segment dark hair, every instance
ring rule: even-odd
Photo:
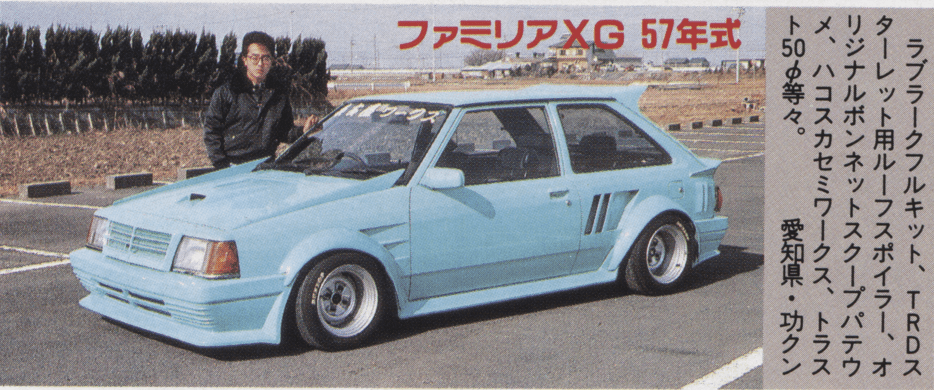
[[[246,34],[243,38],[242,45],[241,56],[246,56],[250,45],[254,43],[264,46],[271,55],[275,57],[275,43],[273,38],[269,35],[263,32],[258,31],[254,31]]]

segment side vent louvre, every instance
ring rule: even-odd
[[[593,233],[600,233],[603,231],[607,216],[611,194],[607,193],[594,195],[584,234],[589,235]]]

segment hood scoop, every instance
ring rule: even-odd
[[[194,193],[191,193],[189,199],[191,201],[202,200],[206,198],[206,195]]]

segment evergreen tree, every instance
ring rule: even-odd
[[[131,65],[128,71],[126,80],[127,86],[127,97],[132,100],[139,99],[142,95],[141,73],[143,65],[143,61],[144,47],[142,41],[142,36],[140,30],[134,30],[130,39],[130,51]]]
[[[171,85],[170,94],[174,101],[178,102],[187,101],[198,96],[200,92],[199,86],[195,84],[195,76],[198,59],[196,55],[197,43],[197,35],[191,32],[184,32],[177,30],[171,36],[168,57],[168,64],[171,80]]]
[[[152,102],[158,99],[164,102],[166,95],[167,84],[166,69],[164,54],[166,43],[166,35],[162,32],[154,32],[151,35],[149,40],[145,46],[141,60],[140,85],[140,92],[142,98]]]
[[[238,60],[236,51],[238,42],[235,34],[231,32],[224,37],[222,43],[219,58],[214,74],[211,80],[210,90],[211,92],[218,87],[232,78],[236,74],[238,65],[237,62]]]
[[[75,102],[79,103],[84,102],[87,98],[99,96],[103,77],[103,72],[99,55],[99,46],[100,36],[89,29],[82,28],[74,31],[69,34],[70,47],[74,49],[72,53],[74,61],[70,62],[69,77],[66,86],[66,97]]]
[[[216,45],[216,39],[214,34],[208,34],[203,30],[199,39],[195,55],[197,62],[194,73],[194,83],[198,87],[197,94],[199,103],[205,101],[206,95],[211,89],[211,79],[217,67],[218,55],[218,51]]]
[[[115,30],[108,29],[103,35],[101,39],[100,58],[104,76],[105,97],[111,100],[125,100],[132,99],[135,80],[137,75],[135,67],[138,59],[134,57],[134,53],[132,40],[134,34],[127,28],[120,26]]]
[[[61,57],[64,53],[60,53],[64,33],[60,24],[56,30],[49,26],[46,32],[45,57],[47,62],[48,76],[43,80],[42,91],[45,99],[53,101],[64,99],[64,75],[67,67]]]
[[[22,95],[21,100],[25,102],[35,103],[39,100],[40,96],[41,81],[46,73],[44,69],[44,55],[40,40],[41,34],[39,27],[30,27],[27,31],[25,41],[22,49],[18,54],[16,58],[16,78]]]
[[[275,41],[275,52],[274,54],[276,58],[285,58],[289,54],[289,50],[291,45],[291,41],[289,37],[278,37]]]
[[[79,103],[89,98],[96,98],[100,96],[103,83],[104,73],[99,56],[99,48],[100,36],[89,29],[83,28],[75,30],[66,29],[59,26],[55,29],[49,28],[46,34],[46,42],[45,55],[48,68],[48,76],[44,78],[43,89],[48,99],[55,100],[66,99]]]
[[[3,54],[6,50],[6,44],[8,33],[8,28],[6,24],[0,22],[0,101],[7,102],[6,95],[6,84],[4,83],[3,76],[4,72],[9,68],[10,64],[7,63]]]
[[[87,101],[168,103],[206,102],[215,88],[228,81],[240,70],[237,36],[231,32],[225,36],[218,51],[216,36],[202,29],[200,36],[190,32],[153,32],[145,46],[139,29],[131,30],[126,27],[109,28],[101,35],[87,28],[47,27],[43,49],[40,27],[32,27],[24,32],[23,26],[0,24],[0,101],[7,103],[67,102],[82,103]],[[313,105],[326,109],[327,83],[330,77],[327,70],[325,44],[319,39],[277,37],[274,48],[276,60],[273,70],[276,77],[284,77],[290,81],[292,97],[296,105]]]
[[[329,104],[326,99],[328,91],[327,86],[330,76],[327,67],[327,53],[325,49],[325,43],[319,39],[304,39],[300,37],[293,42],[292,52],[289,56],[288,62],[292,72],[292,83],[293,87],[292,94],[293,101],[299,104],[309,104],[319,109],[329,109]]]
[[[0,60],[3,70],[0,80],[4,85],[4,90],[3,101],[16,103],[20,101],[23,93],[18,79],[19,67],[17,63],[17,58],[24,48],[25,40],[22,26],[18,24],[7,30],[6,43],[0,56]]]

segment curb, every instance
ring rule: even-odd
[[[17,185],[20,199],[38,198],[62,195],[68,195],[72,193],[70,181],[57,181],[26,183]],[[153,174],[148,172],[133,173],[112,175],[106,177],[106,188],[113,190],[144,186],[150,186],[154,184],[153,178]],[[205,167],[179,168],[177,175],[179,181],[188,179],[215,171],[215,167],[210,166]]]
[[[177,175],[177,180],[180,181],[185,180],[205,174],[215,171],[215,167],[211,166],[205,167],[183,168],[178,168]]]
[[[709,126],[714,127],[721,127],[726,121],[730,124],[757,123],[761,122],[759,115],[745,117],[735,117],[727,119],[715,119],[709,121]],[[665,127],[668,131],[679,131],[683,128],[699,129],[705,126],[706,121],[692,121],[684,126],[680,123],[667,124]]]
[[[47,182],[29,183],[18,185],[20,197],[24,199],[45,197],[71,194],[71,186],[70,181],[56,181],[52,182]]]
[[[153,184],[153,177],[152,173],[146,172],[141,172],[137,173],[134,173],[118,175],[113,175],[107,176],[107,182],[106,187],[112,190],[143,186],[149,186]]]

